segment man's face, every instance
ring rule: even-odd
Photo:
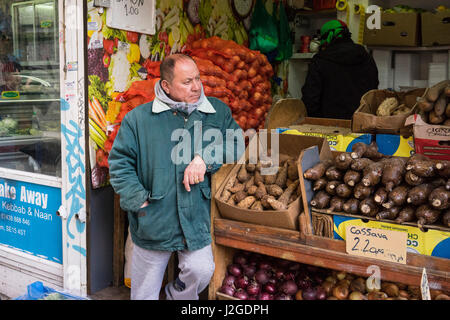
[[[189,59],[183,59],[177,61],[174,67],[174,78],[170,83],[164,79],[161,84],[166,92],[173,100],[192,104],[193,103],[197,102],[200,97],[201,93],[201,85],[200,74],[198,69],[195,63]]]

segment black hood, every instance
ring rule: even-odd
[[[356,44],[350,39],[336,39],[335,41],[323,50],[318,53],[315,57],[326,60],[345,65],[357,65],[361,64],[365,62],[369,59],[369,55],[363,46]]]

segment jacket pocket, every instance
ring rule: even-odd
[[[162,201],[156,201],[151,203],[145,207],[140,209],[137,213],[137,228],[136,233],[139,238],[144,240],[159,241],[163,241],[169,239],[171,235],[172,229],[170,225],[167,224],[168,220],[166,216],[168,210],[164,210],[163,206],[160,202]]]
[[[169,187],[169,178],[168,169],[166,168],[154,168],[153,170],[152,183],[149,200],[151,201],[154,200],[158,200],[162,199],[167,195]]]
[[[210,187],[202,186],[200,187],[201,191],[201,192],[204,198],[210,200],[211,198],[211,191]]]

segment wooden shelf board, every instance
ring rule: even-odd
[[[382,280],[394,281],[412,285],[420,285],[422,270],[426,266],[431,289],[450,291],[450,265],[447,259],[426,256],[418,254],[407,253],[407,265],[349,255],[345,251],[345,242],[341,241],[314,236],[308,236],[302,239],[300,232],[293,231],[259,225],[250,224],[226,219],[214,219],[214,236],[216,244],[228,247],[255,252],[275,257],[331,269],[349,272],[362,276],[371,276],[367,272],[367,268],[373,264],[380,268]]]

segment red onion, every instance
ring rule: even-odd
[[[270,283],[275,285],[276,283],[277,285],[278,280],[276,278],[272,277],[270,278],[269,279],[267,283]]]
[[[327,294],[325,288],[319,286],[319,287],[316,288],[316,296],[317,300],[326,300],[327,296]]]
[[[284,293],[280,294],[279,294],[274,297],[274,300],[293,300],[293,297],[289,295],[283,294]]]
[[[279,280],[283,280],[285,277],[285,275],[286,271],[282,268],[278,267],[274,270],[274,274],[275,278]]]
[[[236,288],[240,288],[244,289],[249,285],[249,281],[247,277],[245,276],[240,276],[242,277],[238,277],[235,281],[235,284]]]
[[[279,290],[280,292],[285,294],[288,295],[294,295],[298,290],[298,288],[294,280],[288,280],[286,281],[285,281],[280,285]]]
[[[296,278],[296,272],[294,271],[289,271],[285,273],[284,278],[286,280],[295,280]]]
[[[241,300],[246,300],[248,299],[248,295],[246,291],[242,289],[237,289],[234,294],[233,296]]]
[[[249,295],[247,300],[258,300],[256,295]]]
[[[259,269],[255,274],[255,280],[261,284],[262,285],[266,284],[269,280],[269,276],[265,269]]]
[[[297,262],[292,262],[289,267],[288,269],[292,271],[296,271],[300,269],[301,268],[301,264]]]
[[[234,296],[235,290],[232,286],[223,285],[219,290],[219,292],[223,293],[230,296]]]
[[[291,261],[283,259],[277,259],[276,264],[278,267],[283,268],[287,268],[291,263]]]
[[[266,293],[273,294],[277,291],[276,286],[276,285],[270,282],[265,284],[263,289]]]
[[[304,290],[303,289],[302,298],[305,300],[316,300],[317,298],[317,292],[316,288],[310,287]]]
[[[272,266],[268,261],[264,260],[262,261],[258,264],[258,268],[261,269],[266,270],[268,271],[272,269]]]
[[[236,277],[238,277],[242,275],[242,271],[239,265],[235,264],[232,264],[228,265],[227,271],[232,275]]]
[[[246,288],[247,293],[250,295],[256,295],[260,293],[261,289],[261,285],[257,282],[253,280],[252,279]]]
[[[245,275],[250,278],[251,278],[255,275],[256,271],[256,267],[251,265],[243,265],[242,267],[244,275]]]
[[[297,279],[296,283],[298,287],[302,290],[304,290],[311,287],[312,285],[312,280],[310,278],[306,277],[304,278],[297,278]]]
[[[266,292],[262,292],[258,295],[257,299],[260,300],[273,300],[273,295]]]
[[[235,255],[233,261],[236,264],[241,265],[241,266],[246,264],[247,263],[247,259],[243,254],[239,254],[239,253]]]
[[[233,286],[236,278],[232,275],[227,275],[223,280],[222,285]]]

